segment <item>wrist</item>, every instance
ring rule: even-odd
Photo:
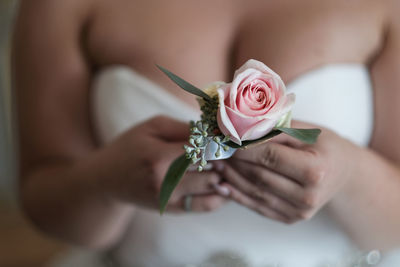
[[[369,200],[368,199],[379,185],[379,179],[386,175],[385,167],[383,168],[382,162],[378,155],[374,153],[368,148],[359,147],[353,144],[352,152],[348,152],[350,156],[348,159],[349,168],[347,170],[347,177],[343,185],[334,196],[328,205],[329,208],[340,220],[347,221],[346,216],[351,216],[346,212],[358,209],[355,207],[364,207]]]
[[[370,160],[367,155],[368,152],[367,149],[360,147],[354,144],[347,140],[344,140],[346,143],[342,150],[342,155],[346,155],[341,158],[342,164],[341,162],[342,167],[340,172],[336,174],[337,180],[342,183],[338,188],[337,192],[334,195],[328,205],[334,207],[338,206],[347,205],[356,194],[357,196],[357,192],[360,187],[360,183],[365,183],[365,178],[368,173],[365,166],[369,166],[369,162]]]
[[[87,181],[87,186],[88,194],[90,195],[104,205],[116,206],[120,204],[119,196],[116,184],[117,180],[115,177],[119,177],[121,176],[120,172],[123,171],[122,166],[118,166],[118,161],[111,151],[113,151],[112,147],[105,147],[98,150],[94,151],[92,155],[87,157],[89,160],[85,162],[82,162],[82,166],[81,172]]]

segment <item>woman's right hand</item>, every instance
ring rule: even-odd
[[[119,175],[111,178],[107,175],[101,175],[100,186],[102,191],[111,199],[131,203],[148,208],[159,209],[159,194],[164,177],[170,164],[185,151],[181,148],[187,142],[189,135],[189,129],[187,124],[175,120],[164,116],[157,116],[129,130],[109,146],[109,156],[113,156],[114,167]],[[220,175],[213,171],[188,171],[174,191],[169,201],[166,211],[175,212],[180,212],[184,210],[184,198],[188,195],[192,195],[191,210],[195,212],[213,211],[220,206],[227,200],[215,192],[221,179]]]

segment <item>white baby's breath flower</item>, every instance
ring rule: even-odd
[[[226,83],[221,81],[217,81],[212,83],[211,83],[207,85],[203,88],[203,92],[204,92],[212,98],[218,95],[218,93],[217,89],[226,84]]]

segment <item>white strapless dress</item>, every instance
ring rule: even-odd
[[[310,220],[291,225],[282,224],[263,217],[237,204],[232,202],[215,212],[204,214],[161,215],[156,211],[138,209],[134,218],[124,238],[111,254],[117,266],[128,267],[279,267],[365,267],[366,254],[360,254],[341,228],[330,216],[326,210],[322,210]],[[331,64],[314,69],[302,75],[287,85],[288,91],[296,93],[296,103],[293,109],[293,119],[302,120],[329,128],[360,146],[367,146],[373,127],[373,92],[368,71],[364,65],[356,64]],[[185,121],[198,118],[200,114],[198,107],[191,107],[166,91],[158,85],[143,76],[124,66],[114,66],[106,69],[98,74],[92,89],[93,118],[95,122],[99,139],[104,143],[109,142],[127,129],[147,119],[160,114],[169,116]],[[53,263],[52,267],[94,267],[107,266],[102,259],[102,255],[76,249]],[[400,251],[384,255],[379,267],[400,267]],[[373,252],[367,256],[375,256]]]
[[[320,211],[313,219],[292,225],[287,225],[267,219],[246,208],[232,202],[214,212],[205,214],[165,215],[161,217],[157,211],[138,209],[125,237],[113,254],[119,265],[133,267],[244,266],[262,267],[271,266],[303,267],[336,266],[323,264],[336,264],[353,256],[355,249],[351,241],[325,210]],[[373,127],[373,92],[368,71],[365,66],[358,64],[333,64],[311,70],[287,85],[287,91],[296,93],[296,103],[293,109],[293,119],[305,121],[329,128],[360,146],[367,146]],[[199,118],[199,108],[189,106],[150,80],[126,67],[117,66],[106,69],[97,75],[93,89],[93,116],[100,141],[107,143],[129,128],[154,116],[161,114],[185,121]]]

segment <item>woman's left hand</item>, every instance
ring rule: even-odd
[[[293,223],[297,221],[309,219],[340,190],[354,175],[353,171],[356,163],[355,156],[358,147],[328,129],[322,129],[321,133],[316,144],[308,145],[300,142],[289,136],[282,134],[270,141],[247,149],[237,151],[233,157],[225,161],[215,162],[216,169],[220,171],[226,181],[217,188],[223,195],[227,195],[229,188],[229,197],[235,201],[267,217],[286,223]],[[317,126],[293,121],[292,128],[315,128]]]

